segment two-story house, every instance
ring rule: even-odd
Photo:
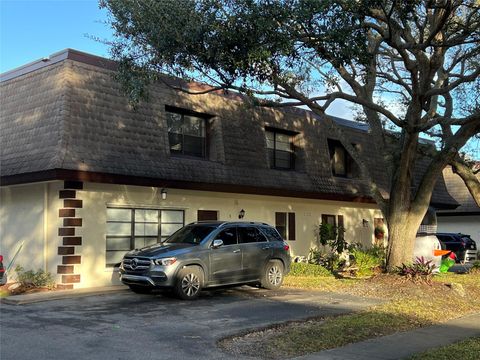
[[[112,76],[116,64],[109,60],[72,50],[65,50],[1,75],[1,174],[0,251],[8,263],[18,251],[15,263],[29,269],[42,268],[54,274],[63,288],[98,286],[118,283],[115,267],[126,251],[161,241],[186,224],[198,220],[231,220],[260,221],[274,225],[289,243],[294,255],[306,255],[315,244],[318,227],[322,221],[345,226],[347,241],[372,244],[374,224],[383,216],[368,194],[368,184],[361,180],[355,162],[319,118],[307,111],[297,108],[280,110],[252,107],[237,93],[210,93],[202,95],[189,95],[160,83],[150,88],[150,101],[133,109]],[[369,158],[375,176],[384,184],[388,183],[381,168],[376,166],[377,155],[368,144],[372,141],[366,125],[335,118],[362,153]],[[441,185],[432,200],[438,207],[454,207],[457,203],[443,195]],[[176,79],[168,79],[181,86],[195,86]]]

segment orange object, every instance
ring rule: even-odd
[[[449,254],[452,251],[450,250],[434,250],[433,253],[434,256],[441,256]]]

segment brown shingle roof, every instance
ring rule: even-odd
[[[451,214],[466,214],[473,213],[480,214],[480,208],[475,201],[471,195],[462,179],[453,171],[452,167],[448,166],[443,171],[443,177],[445,181],[448,194],[456,200],[460,205],[460,206],[453,210],[443,211],[440,212],[440,216],[443,212],[444,215]],[[477,174],[477,178],[480,178],[480,174]]]
[[[330,133],[326,126],[308,111],[297,109],[281,111],[247,106],[240,95],[224,94],[186,95],[159,84],[151,88],[149,103],[140,104],[137,111],[132,110],[112,76],[113,63],[108,60],[71,50],[67,50],[51,56],[50,61],[30,64],[21,69],[1,75],[2,102],[0,132],[2,146],[1,173],[3,183],[12,183],[19,174],[45,172],[37,179],[45,179],[47,172],[56,169],[86,174],[102,174],[94,178],[115,182],[120,180],[107,180],[106,174],[122,176],[124,181],[140,178],[150,179],[148,183],[168,184],[173,187],[177,181],[180,186],[198,184],[198,188],[225,189],[230,187],[236,191],[275,193],[287,195],[337,199],[368,198],[368,185],[363,181],[332,177],[327,142]],[[213,115],[210,124],[209,161],[170,156],[166,125],[165,104]],[[266,126],[285,129],[300,133],[295,139],[298,152],[296,171],[282,171],[269,169],[264,130]],[[384,172],[378,165],[378,155],[369,144],[371,140],[365,128],[347,120],[337,119],[354,143],[358,144],[369,159],[374,175],[383,186],[384,193],[389,183]],[[457,204],[440,189],[432,201],[452,205]]]

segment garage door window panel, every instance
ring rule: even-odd
[[[138,248],[153,245],[164,240],[184,225],[184,210],[139,209],[133,208],[107,208],[107,227],[106,250],[106,262],[107,266],[113,266],[119,263],[126,252]]]

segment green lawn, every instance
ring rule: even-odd
[[[340,316],[290,323],[270,329],[254,332],[230,341],[224,348],[236,347],[235,353],[271,359],[282,359],[342,346],[351,343],[443,322],[453,318],[480,311],[480,276],[476,274],[448,274],[435,276],[430,284],[424,283],[414,283],[396,275],[382,274],[369,279],[337,279],[324,269],[314,265],[302,264],[293,264],[292,272],[285,278],[283,286],[352,294],[357,296],[382,298],[386,302],[358,313]],[[455,356],[448,359],[461,359]]]
[[[478,360],[480,357],[480,337],[476,337],[450,345],[445,346],[440,348],[434,349],[428,351],[414,356],[409,359],[412,360]]]

